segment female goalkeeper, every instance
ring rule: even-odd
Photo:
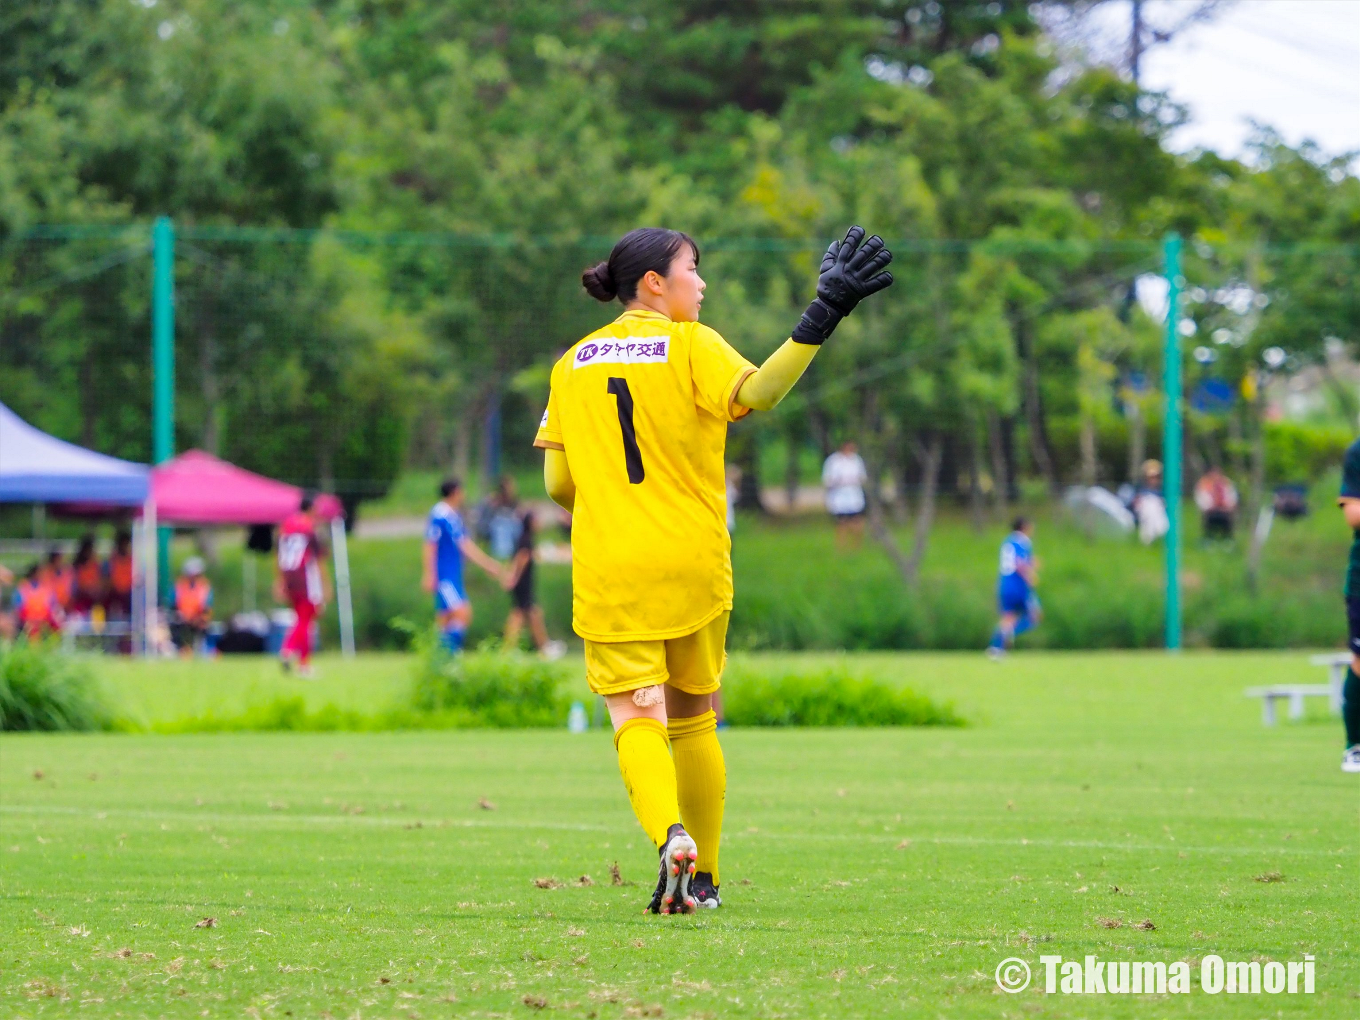
[[[659,880],[649,910],[676,914],[720,905],[718,856],[727,777],[711,702],[725,668],[725,637],[734,594],[725,501],[724,448],[728,423],[776,405],[798,380],[822,344],[860,300],[892,284],[890,251],[856,225],[823,258],[816,295],[785,343],[758,370],[713,330],[697,322],[706,285],[698,274],[699,250],[691,238],[677,231],[647,227],[630,232],[615,245],[609,259],[583,272],[585,290],[601,302],[621,301],[625,310],[616,320],[572,346],[552,369],[550,399],[534,444],[545,450],[545,480],[549,495],[573,516],[573,623],[585,643],[588,683],[609,705],[620,768],[635,814],[661,855]]]

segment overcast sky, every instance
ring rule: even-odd
[[[1329,153],[1360,152],[1360,0],[1237,0],[1226,4],[1209,22],[1190,26],[1169,43],[1153,47],[1144,58],[1142,78],[1146,88],[1166,91],[1190,108],[1191,122],[1171,139],[1175,149],[1205,148],[1236,156],[1250,132],[1251,119],[1273,127],[1292,145],[1309,138]],[[1144,5],[1151,23],[1158,26],[1173,24],[1189,6],[1185,0],[1152,0]],[[1127,36],[1129,3],[1112,3],[1098,10],[1107,30]]]

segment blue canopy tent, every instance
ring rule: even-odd
[[[146,466],[103,455],[57,439],[26,423],[4,404],[0,404],[0,502],[63,503],[98,503],[125,506],[141,506],[147,499],[150,486],[149,470]]]
[[[27,423],[0,402],[0,502],[143,507],[139,540],[134,546],[135,592],[133,602],[132,634],[150,633],[155,617],[154,594],[156,590],[154,536],[156,517],[154,503],[150,497],[150,473],[147,466],[100,454],[50,436]]]

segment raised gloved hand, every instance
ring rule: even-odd
[[[849,229],[844,240],[832,242],[823,259],[817,288],[817,296],[804,313],[791,338],[800,343],[819,345],[830,336],[842,318],[853,310],[861,300],[891,285],[894,277],[885,270],[893,257],[880,237],[874,235],[864,240],[864,229],[856,225]]]

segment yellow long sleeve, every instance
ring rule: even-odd
[[[549,448],[545,451],[544,472],[545,488],[550,498],[569,513],[573,513],[576,488],[565,452],[561,450]]]
[[[790,339],[772,354],[757,371],[746,379],[736,395],[735,403],[754,410],[769,410],[776,406],[792,388],[810,364],[820,347],[812,344],[800,343]]]

